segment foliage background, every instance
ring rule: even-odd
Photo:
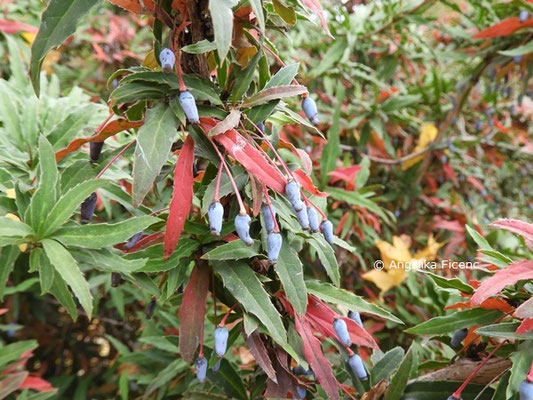
[[[371,272],[374,259],[405,261],[417,259],[475,261],[503,268],[514,261],[531,258],[531,252],[519,236],[487,227],[489,223],[505,217],[531,222],[533,211],[531,121],[533,114],[531,95],[532,54],[501,54],[531,42],[531,27],[497,39],[475,39],[472,35],[526,9],[533,13],[533,4],[523,1],[499,2],[490,5],[482,1],[390,1],[378,2],[322,1],[332,38],[325,35],[316,16],[296,1],[264,2],[272,18],[268,38],[287,65],[299,62],[297,79],[318,102],[321,121],[317,127],[328,139],[323,141],[310,126],[302,126],[289,112],[276,112],[267,122],[274,141],[281,137],[310,154],[315,185],[330,194],[326,202],[319,199],[341,240],[334,246],[341,273],[341,286],[396,315],[405,325],[368,315],[364,327],[374,336],[383,352],[402,347],[400,358],[411,347],[407,376],[412,379],[449,365],[456,355],[448,340],[455,329],[501,322],[485,316],[467,325],[458,317],[448,330],[407,330],[435,317],[458,315],[444,307],[465,301],[465,288],[454,281],[446,283],[423,273],[392,271]],[[140,398],[144,393],[154,398],[261,398],[267,379],[253,360],[237,327],[232,328],[224,375],[209,375],[207,384],[196,383],[193,368],[179,357],[177,335],[182,292],[175,290],[186,283],[194,264],[183,261],[159,297],[154,316],[147,320],[145,313],[161,273],[111,288],[111,268],[96,268],[79,254],[74,254],[95,298],[93,318],[88,319],[80,307],[76,322],[52,295],[41,295],[42,278],[28,272],[31,248],[21,246],[12,271],[5,272],[12,253],[2,243],[2,279],[6,280],[0,327],[3,345],[20,344],[3,362],[6,367],[26,351],[33,351],[25,366],[15,366],[39,378],[42,392],[20,388],[10,398]],[[89,136],[107,116],[106,104],[120,80],[108,78],[118,69],[153,64],[152,19],[130,13],[103,1],[82,18],[75,34],[45,58],[40,99],[36,98],[27,76],[31,45],[37,30],[23,29],[12,32],[4,27],[0,43],[0,136],[0,179],[2,214],[17,214],[13,192],[17,181],[20,192],[32,192],[38,172],[37,153],[40,135],[46,136],[56,152],[76,138]],[[144,209],[133,210],[130,198],[116,190],[102,191],[95,218],[99,222],[118,222],[168,207],[173,191],[167,180],[175,159],[168,159]],[[517,398],[517,385],[527,373],[533,353],[530,337],[515,336],[495,354],[501,359],[514,361],[505,377],[493,382],[487,398]],[[87,163],[87,146],[59,163],[63,193],[72,183],[94,176],[130,141],[134,128],[106,141],[107,149],[98,165]],[[1,4],[4,20],[21,22],[38,28],[44,3],[25,0]],[[343,352],[329,339],[323,347],[339,381],[360,391],[370,388],[348,375]],[[304,246],[304,240],[294,234],[293,245],[300,253],[307,279],[328,280],[315,253]],[[131,183],[132,150],[106,171],[106,178],[127,188]],[[503,296],[513,310],[531,296],[532,284],[523,282],[506,290]],[[438,272],[446,278],[459,277],[463,285],[487,278],[486,272]],[[206,320],[206,347],[213,346],[213,299],[209,297]],[[199,166],[210,179],[196,181],[195,192],[203,195],[216,170],[208,163]],[[402,398],[423,399],[430,386],[419,389],[411,383]],[[383,354],[360,348],[369,370],[376,365]],[[431,397],[450,395],[459,385],[440,382]],[[285,147],[279,151],[291,167],[302,166],[302,160]],[[493,346],[503,337],[495,334],[470,339]],[[320,386],[308,385],[308,398],[327,398]],[[286,99],[287,109],[300,113],[299,101]],[[201,232],[202,217],[185,229]],[[281,66],[270,57],[268,68],[273,75]],[[230,306],[231,297],[220,287],[221,301]],[[463,398],[474,398],[482,388],[475,386]],[[474,351],[458,356],[478,361],[478,353]],[[296,332],[283,316],[290,337]],[[200,195],[195,200],[195,208],[205,206]],[[349,310],[336,302],[341,314]],[[237,165],[232,171],[246,175]],[[519,323],[509,315],[506,322]]]

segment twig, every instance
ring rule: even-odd
[[[136,142],[136,140],[134,140],[129,143],[114,157],[113,158],[99,173],[96,177],[96,179],[99,179],[112,164],[123,154],[130,146]]]

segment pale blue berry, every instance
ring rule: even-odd
[[[218,357],[223,357],[227,349],[227,343],[229,334],[227,329],[224,327],[220,326],[216,328],[214,336],[215,346],[215,353],[216,353]]]
[[[208,364],[207,360],[203,357],[198,357],[200,358],[197,358],[195,363],[196,367],[196,375],[199,382],[203,382],[205,380],[207,369]]]
[[[339,318],[335,319],[333,323],[333,327],[336,333],[339,340],[343,345],[347,347],[351,345],[351,341],[346,322],[343,319]]]
[[[314,233],[319,231],[319,223],[318,216],[317,212],[314,207],[308,205],[307,209],[307,213],[309,222],[309,226],[310,230]]]
[[[197,107],[195,101],[194,96],[188,91],[184,91],[180,93],[179,98],[180,104],[189,122],[195,124],[199,123],[199,116]]]
[[[253,243],[253,239],[249,236],[249,231],[251,219],[247,214],[238,214],[235,218],[234,222],[236,231],[239,237],[246,245],[251,246]]]
[[[285,191],[288,199],[292,206],[295,211],[300,211],[304,206],[304,205],[301,199],[300,188],[299,184],[295,180],[291,180],[286,184]]]
[[[362,380],[366,380],[367,378],[367,373],[365,369],[364,364],[361,358],[358,354],[353,354],[353,355],[349,357],[348,362],[351,369],[357,376],[358,378]]]
[[[519,389],[520,396],[520,400],[533,400],[533,382],[532,382],[527,379],[525,379],[525,380],[521,382]]]
[[[280,233],[272,232],[267,235],[267,253],[269,262],[273,264],[277,262],[279,254],[281,249],[282,243],[282,237]]]
[[[302,108],[306,116],[312,123],[316,125],[319,121],[317,106],[315,102],[312,98],[308,97],[305,97],[302,102]]]
[[[358,312],[350,311],[348,314],[348,318],[349,318],[355,321],[359,326],[363,327],[363,324],[359,313]]]
[[[208,219],[211,232],[214,236],[219,236],[222,228],[222,224],[224,209],[221,203],[217,201],[213,201],[209,206],[207,211],[208,215]]]
[[[328,243],[332,244],[334,243],[333,226],[330,220],[325,220],[321,223],[320,227],[323,235],[325,239]]]
[[[301,225],[302,229],[305,230],[309,229],[310,225],[307,210],[304,206],[301,210],[297,211],[296,210],[296,215],[300,225]]]
[[[175,56],[171,49],[165,48],[163,48],[160,53],[159,55],[159,59],[163,70],[167,74],[172,72],[173,67],[175,64]]]
[[[296,386],[296,388],[298,399],[305,399],[306,397],[306,389],[302,387],[298,386]]]
[[[524,10],[520,12],[519,17],[519,21],[522,23],[526,21],[529,17],[529,12],[525,10]]]
[[[269,233],[273,231],[275,226],[274,219],[276,215],[276,212],[273,205],[269,206],[265,203],[262,207],[262,212],[266,231]]]

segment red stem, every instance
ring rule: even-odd
[[[274,51],[264,44],[262,44],[263,48],[267,50],[277,61],[282,67],[286,67],[286,65],[279,57]],[[293,83],[296,83],[294,84],[299,85],[299,82],[295,79],[297,78],[293,78]],[[306,93],[303,97],[307,97]]]
[[[452,395],[453,398],[460,399],[461,397],[461,393],[468,384],[475,376],[479,371],[502,345],[508,341],[504,339],[504,341],[498,344],[488,355],[485,359],[478,364],[478,365],[467,378],[462,384]]]
[[[532,361],[529,373],[527,376],[528,381],[533,382],[533,359]]]
[[[307,198],[303,192],[302,191],[302,196],[304,200],[305,204],[309,204],[315,208],[324,220],[326,220],[328,219],[325,213],[314,203],[308,198]]]
[[[272,216],[274,224],[274,228],[273,232],[275,233],[279,233],[280,232],[278,223],[272,206],[268,192],[268,190],[265,184],[263,184],[263,191],[265,195],[265,199],[267,206],[268,206]]]
[[[175,55],[175,61],[176,71],[179,81],[179,89],[181,92],[188,91],[183,79],[183,73],[181,67],[181,52],[178,45],[176,43],[180,35],[184,28],[190,24],[190,21],[183,21],[175,31],[173,40],[171,46],[173,51]]]
[[[214,306],[214,325],[217,326],[217,305],[215,289],[215,284],[214,273],[212,270],[211,275],[211,279],[212,291]]]
[[[205,324],[202,324],[200,335],[200,346],[199,353],[198,357],[201,358],[204,356],[203,350],[204,334],[204,328]]]
[[[237,305],[237,303],[235,303],[226,313],[220,322],[219,326],[222,327],[224,326],[226,321],[230,314],[235,308]]]
[[[127,150],[130,146],[136,142],[136,140],[133,140],[128,144],[111,160],[99,173],[96,177],[96,179],[99,179],[112,164]]]
[[[214,201],[219,202],[219,190],[222,172],[223,165],[221,161],[217,174],[214,195]]]

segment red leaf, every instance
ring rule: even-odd
[[[520,220],[512,219],[502,219],[489,224],[490,227],[494,227],[508,230],[509,231],[523,236],[526,241],[533,241],[533,224],[525,222]]]
[[[277,384],[278,382],[277,376],[266,348],[264,344],[258,331],[256,330],[249,335],[245,340],[248,347],[251,353],[259,365],[270,379]]]
[[[18,388],[19,390],[24,389],[32,389],[41,392],[45,392],[49,391],[56,390],[50,383],[38,377],[36,377],[28,376],[24,381]]]
[[[442,167],[443,167],[443,170],[447,179],[453,182],[455,186],[459,186],[459,184],[455,174],[454,170],[449,163],[444,163]]]
[[[339,395],[337,387],[337,382],[334,376],[329,363],[322,352],[320,341],[314,336],[310,326],[301,316],[296,313],[295,320],[296,329],[302,339],[303,345],[304,355],[315,375],[317,379],[328,396],[329,399],[339,399]]]
[[[330,36],[332,36],[331,35],[324,13],[320,4],[318,0],[302,0],[303,3],[318,16],[321,22],[321,24],[325,32]]]
[[[13,34],[22,31],[32,33],[38,33],[38,28],[21,22],[5,20],[0,18],[0,32],[8,34]]]
[[[339,168],[329,172],[328,175],[331,176],[330,182],[335,183],[339,181],[344,181],[346,184],[346,190],[356,190],[355,180],[358,173],[362,167],[359,165],[354,165],[349,167]]]
[[[280,193],[284,193],[286,181],[282,174],[257,150],[250,145],[235,129],[231,129],[222,134],[214,136],[214,139],[225,147],[231,156],[241,163],[248,172],[253,175],[262,183]],[[216,124],[216,120],[209,118],[201,118],[203,128],[207,131]]]
[[[164,244],[164,258],[167,259],[171,256],[178,243],[180,237],[192,204],[193,192],[193,172],[194,150],[194,142],[190,134],[185,141],[175,166],[173,195],[170,205],[169,214],[166,226]]]
[[[0,315],[2,315],[8,312],[10,310],[8,309],[0,309]]]
[[[523,260],[514,263],[498,271],[490,278],[482,282],[471,299],[471,303],[474,305],[478,305],[491,296],[499,293],[506,286],[512,285],[521,280],[533,279],[533,261],[527,260]]]
[[[56,161],[59,162],[67,155],[79,149],[83,145],[89,142],[100,142],[124,130],[140,127],[144,124],[144,120],[138,121],[130,121],[120,118],[109,122],[104,126],[100,132],[87,138],[81,138],[75,139],[65,148],[56,152]]]
[[[209,270],[207,266],[204,262],[198,262],[192,272],[189,281],[184,291],[182,303],[178,313],[180,319],[179,342],[179,346],[182,357],[187,363],[192,361],[197,347],[200,341],[201,334],[203,329],[209,283]]]
[[[316,187],[309,176],[305,174],[305,173],[302,169],[298,169],[292,172],[299,183],[305,190],[314,195],[320,197],[328,197],[329,195],[328,193],[322,192]]]
[[[504,20],[476,34],[471,37],[477,39],[491,38],[505,36],[509,35],[522,28],[531,27],[533,26],[533,18],[527,20],[521,23],[518,17],[513,17]]]
[[[504,300],[500,298],[490,298],[483,301],[479,306],[484,309],[489,310],[499,310],[505,313],[510,313],[515,309]],[[462,308],[469,309],[474,307],[469,300],[466,302],[461,302],[450,305],[445,307],[445,310]]]
[[[471,176],[469,176],[466,178],[469,183],[470,183],[476,188],[480,191],[484,191],[484,187],[482,183],[477,179]]]
[[[108,0],[112,3],[131,12],[139,14],[143,13],[142,8],[138,0]],[[143,2],[147,12],[152,12],[154,8],[153,0],[144,0]]]
[[[523,320],[520,325],[516,330],[515,332],[518,334],[523,334],[533,330],[533,318],[529,318]]]

